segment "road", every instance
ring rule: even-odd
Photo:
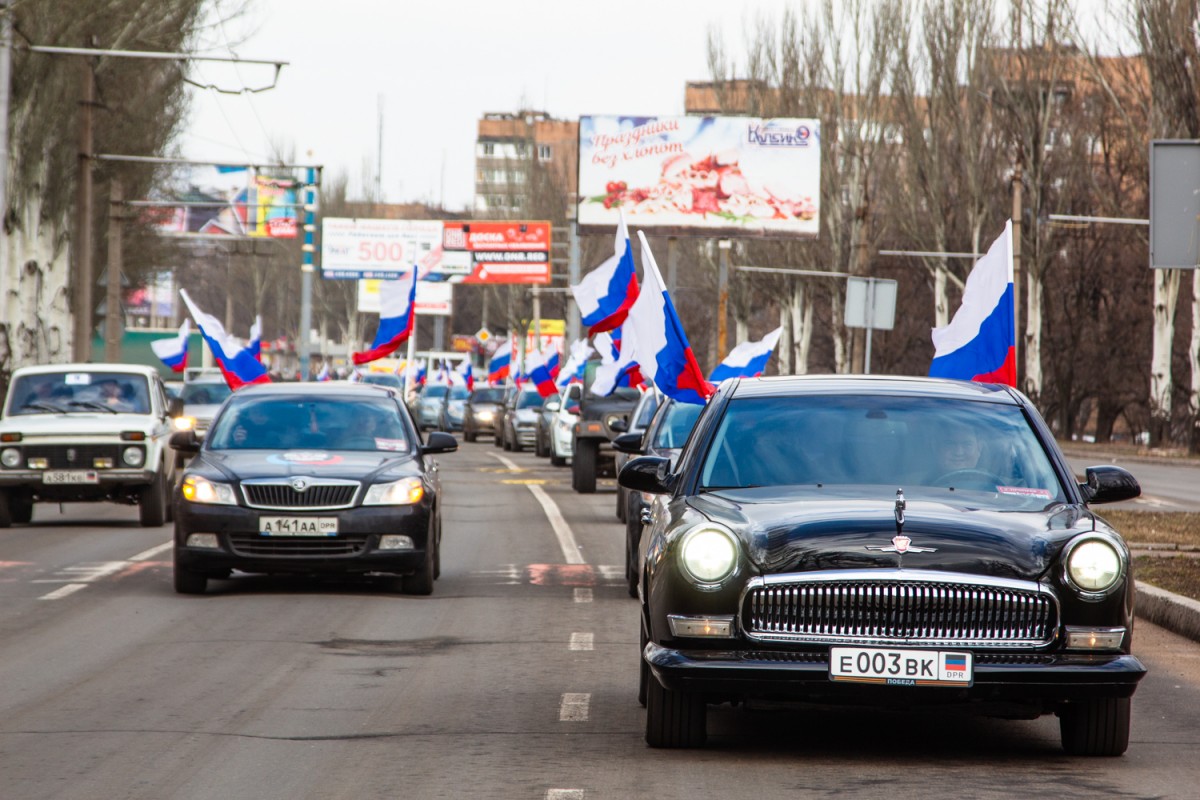
[[[1139,510],[1166,511],[1200,511],[1200,465],[1184,463],[1175,464],[1139,461],[1132,459],[1118,459],[1106,461],[1098,461],[1093,457],[1068,456],[1068,461],[1081,478],[1087,466],[1099,463],[1113,463],[1130,471],[1138,480],[1142,487],[1142,496],[1131,501],[1117,504],[1111,507]]]
[[[486,441],[440,457],[446,491],[443,572],[432,598],[401,597],[374,583],[247,577],[221,582],[205,597],[178,597],[171,591],[167,528],[139,529],[134,509],[110,506],[38,507],[33,522],[0,533],[0,797],[25,799],[206,798],[503,798],[888,797],[1195,797],[1200,776],[1200,646],[1147,624],[1139,624],[1134,650],[1151,668],[1135,699],[1132,744],[1124,758],[1089,760],[1062,756],[1056,720],[1008,721],[866,711],[756,712],[720,709],[710,714],[710,745],[697,751],[653,751],[643,744],[644,710],[636,703],[637,609],[624,590],[620,567],[623,530],[614,517],[611,483],[595,496],[574,495],[567,474],[528,454],[502,454]],[[557,530],[545,512],[562,513]]]

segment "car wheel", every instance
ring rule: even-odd
[[[616,498],[616,515],[619,521],[624,522],[626,521],[626,511],[625,507],[626,503],[626,494],[623,487],[618,486]]]
[[[703,745],[706,739],[706,717],[707,707],[702,694],[665,689],[651,676],[647,681],[646,702],[647,711],[645,739],[650,748],[678,748],[697,747]]]
[[[10,499],[6,492],[0,491],[0,528],[9,528],[13,521],[11,510]]]
[[[152,483],[142,488],[139,497],[139,522],[144,527],[159,527],[166,523],[167,490],[165,475],[159,471]]]
[[[514,431],[510,443],[509,449],[513,452],[523,452],[524,447],[519,440],[515,430]]]
[[[503,440],[502,431],[493,429],[493,445],[498,448],[502,447]]]
[[[552,466],[559,467],[565,466],[567,459],[554,453],[552,449],[550,456],[550,462]]]
[[[173,574],[175,592],[181,594],[197,595],[205,593],[208,579],[206,575],[192,571],[180,566],[176,552]]]
[[[32,498],[26,497],[9,497],[9,511],[12,523],[21,524],[26,524],[32,521],[34,504]]]
[[[424,563],[419,571],[411,575],[403,576],[401,583],[403,592],[412,595],[427,596],[433,594],[436,566],[435,562],[436,538],[431,534],[431,541],[427,543]]]
[[[1059,712],[1062,747],[1068,754],[1078,756],[1118,756],[1124,753],[1128,746],[1131,715],[1131,698],[1097,698],[1069,704]]]
[[[649,667],[644,658],[645,647],[648,641],[648,637],[645,630],[644,621],[640,624],[640,634],[638,655],[639,667],[638,703],[645,708],[647,704],[647,691],[649,683],[652,679]]]
[[[477,434],[474,432],[464,431],[464,440],[469,443],[474,443],[477,438]]]
[[[598,444],[593,440],[584,439],[577,441],[572,466],[574,487],[577,492],[586,494],[595,493],[596,489],[596,471],[598,455]]]

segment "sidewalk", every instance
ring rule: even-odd
[[[1149,584],[1138,582],[1135,606],[1137,616],[1147,621],[1200,643],[1200,602],[1158,588]]]

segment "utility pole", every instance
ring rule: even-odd
[[[104,341],[105,339],[104,358],[106,362],[115,363],[121,361],[121,342],[124,324],[121,300],[121,290],[123,230],[124,209],[123,204],[123,185],[119,178],[113,177],[110,183],[110,191],[108,225],[108,250],[105,304],[106,308]]]
[[[568,285],[573,286],[578,285],[581,279],[581,252],[577,220],[571,220],[568,224],[569,245],[568,250]],[[568,310],[568,321],[567,326],[568,344],[582,338],[580,311],[577,304],[572,298],[567,300]]]
[[[86,362],[91,360],[93,305],[92,200],[93,110],[95,103],[95,77],[92,61],[83,59],[83,97],[80,108],[76,231],[75,252],[76,264],[73,296],[75,303],[75,324],[73,344],[73,357],[76,362]]]
[[[1012,181],[1012,215],[1013,235],[1012,250],[1014,273],[1013,279],[1014,299],[1014,367],[1017,375],[1016,388],[1021,389],[1020,375],[1023,371],[1020,356],[1022,338],[1020,320],[1020,296],[1021,255],[1023,184],[1022,168],[1019,161],[1015,166]]]
[[[10,98],[11,70],[11,20],[8,0],[0,0],[0,225],[7,214],[7,199],[8,155],[8,113]],[[0,315],[8,318],[7,305],[9,296],[8,243],[0,229]]]
[[[316,197],[316,186],[319,180],[317,168],[309,167],[306,174],[306,182],[303,188],[303,208],[305,215],[304,229],[303,262],[301,266],[302,278],[301,313],[298,352],[301,381],[309,381],[311,339],[310,332],[312,321],[312,297],[314,266],[314,244]]]
[[[714,358],[718,361],[724,358],[728,351],[727,342],[727,316],[729,269],[729,252],[732,242],[727,239],[718,240],[719,260],[719,290],[717,316],[717,353]]]

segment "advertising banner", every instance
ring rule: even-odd
[[[417,315],[429,315],[448,316],[452,314],[453,285],[445,282],[429,282],[422,280],[417,283],[417,288],[414,306]],[[379,314],[381,309],[379,291],[380,279],[368,279],[358,282],[358,312]]]
[[[160,233],[181,236],[195,235],[242,236],[273,238],[296,238],[298,229],[298,182],[290,177],[274,177],[256,173],[248,168],[194,167],[186,171],[177,188],[164,198],[154,198],[164,204],[146,208],[144,215]],[[174,201],[180,202],[178,206],[169,205]]]
[[[630,228],[655,228],[659,232],[679,235],[816,237],[819,233],[820,151],[819,120],[798,118],[585,116],[580,119],[578,223],[585,227],[616,227],[620,207]]]
[[[472,221],[468,222],[445,222],[442,242],[446,257],[456,257],[465,254],[470,256],[470,273],[462,277],[461,282],[471,284],[549,284],[551,276],[551,223],[542,221]]]
[[[435,249],[441,252],[442,222],[435,220],[406,220],[360,219],[328,217],[322,220],[321,253],[322,276],[334,279],[383,279],[395,277],[407,272],[413,264],[429,258]]]

